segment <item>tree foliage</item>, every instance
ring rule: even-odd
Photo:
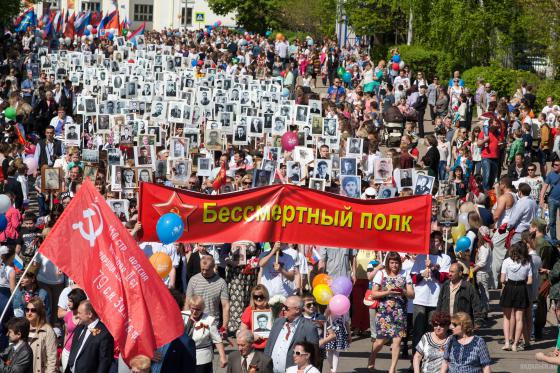
[[[34,0],[25,2],[20,0],[0,0],[0,26],[7,26],[11,24],[14,18],[18,16],[22,11],[26,2],[28,4],[31,3],[37,3],[41,0]]]
[[[405,45],[397,45],[389,48],[389,50],[396,48],[398,48],[400,53],[401,59],[410,67],[413,72],[423,72],[425,76],[430,82],[435,75],[439,76],[442,81],[446,80],[450,71],[453,71],[457,63],[451,54],[429,48],[425,48],[421,46],[413,45],[409,46]],[[389,52],[385,59],[390,60],[391,56]]]

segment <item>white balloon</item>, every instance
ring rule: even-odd
[[[11,201],[9,197],[7,195],[3,194],[1,195],[0,196],[0,214],[2,214],[6,213],[11,205]]]
[[[399,64],[399,68],[402,69],[405,67],[405,63],[402,59]]]
[[[464,225],[466,230],[468,231],[470,228],[470,226],[468,222],[468,213],[460,213],[458,217],[458,222],[463,224]]]
[[[63,44],[64,43],[64,39],[62,38],[60,38],[59,41],[60,44]]]
[[[82,41],[85,41],[87,37],[88,36],[83,35],[81,38]]]
[[[86,29],[87,28],[90,32],[93,28],[93,26],[92,25],[87,25]]]
[[[94,37],[91,33],[88,37],[89,40],[92,41],[94,40]]]

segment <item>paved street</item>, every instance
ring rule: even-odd
[[[489,326],[481,329],[477,334],[484,337],[489,347],[491,356],[493,360],[492,372],[527,372],[540,373],[555,371],[555,367],[545,363],[538,362],[534,359],[535,353],[540,351],[545,352],[550,351],[554,348],[556,339],[556,324],[555,317],[552,311],[549,312],[547,326],[545,330],[545,340],[534,344],[533,348],[526,351],[514,352],[501,350],[503,337],[502,328],[502,314],[498,310],[497,304],[499,295],[499,291],[491,291],[493,312],[491,312]],[[367,365],[371,344],[369,338],[355,338],[349,351],[342,353],[338,372],[345,373],[368,373]],[[379,371],[387,371],[390,364],[390,346],[385,346],[379,355],[376,367]],[[406,372],[410,365],[408,361],[399,360],[398,366],[399,372]],[[218,369],[218,359],[214,358],[214,372],[225,373],[226,369]],[[329,372],[328,363],[324,363],[323,372]],[[231,352],[234,348],[229,346],[226,351]]]

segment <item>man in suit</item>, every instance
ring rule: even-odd
[[[247,373],[250,368],[256,367],[259,373],[273,373],[273,364],[272,359],[260,351],[258,351],[253,348],[254,338],[253,334],[248,330],[241,330],[237,332],[236,340],[237,339],[238,350],[229,354],[228,358],[227,373]]]
[[[293,356],[294,347],[295,343],[305,341],[315,345],[318,353],[318,347],[319,339],[317,330],[313,322],[302,317],[303,302],[300,296],[289,296],[284,303],[283,309],[285,313],[285,317],[276,319],[273,325],[264,353],[268,356],[272,358],[275,373],[285,372],[288,367],[294,365]],[[315,365],[316,362],[311,362]]]
[[[27,341],[29,336],[30,326],[29,321],[25,317],[20,318],[14,318],[7,322],[8,337],[11,345],[0,354],[0,372],[8,372],[29,373],[33,372],[33,352]]]
[[[100,321],[98,316],[89,300],[83,300],[78,307],[78,316],[80,323],[75,330],[68,362],[65,373],[96,373],[109,372],[113,360],[114,340],[104,324]]]

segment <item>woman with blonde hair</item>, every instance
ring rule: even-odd
[[[453,333],[449,341],[445,347],[442,366],[439,373],[456,372],[489,373],[490,369],[491,360],[487,346],[483,338],[479,336],[473,335],[474,327],[471,317],[467,313],[461,312],[457,312],[451,319],[450,327]]]
[[[137,355],[130,360],[130,364],[131,372],[134,373],[150,373],[151,363],[151,362],[150,358],[144,355]]]
[[[25,316],[30,324],[30,329],[28,342],[33,352],[33,371],[44,373],[57,373],[57,340],[56,335],[53,329],[47,322],[47,317],[44,302],[38,297],[32,297],[27,303],[25,307]]]
[[[251,295],[249,305],[244,311],[241,318],[240,330],[247,330],[251,331],[253,327],[252,322],[252,317],[253,311],[263,311],[270,310],[269,301],[269,293],[265,285],[259,284],[252,288]],[[253,345],[256,350],[264,351],[268,339],[260,336],[255,336],[255,340]]]

